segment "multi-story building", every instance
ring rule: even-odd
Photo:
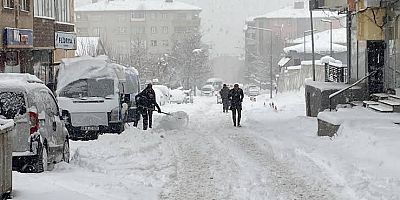
[[[184,3],[172,0],[144,1],[105,0],[76,8],[75,12],[76,18],[76,28],[78,36],[87,37],[100,37],[110,54],[122,56],[126,56],[140,48],[144,50],[146,54],[160,55],[171,52],[174,42],[179,39],[179,34],[184,33],[189,30],[199,30],[200,24],[199,14],[201,10],[200,8]]]
[[[33,2],[28,0],[4,0],[0,2],[0,72],[28,72],[31,65],[31,59],[30,61],[33,45]]]
[[[273,55],[273,65],[275,66],[281,58],[281,55],[288,42],[297,38],[302,37],[306,34],[309,34],[310,26],[310,13],[308,4],[309,0],[295,0],[293,4],[287,7],[270,12],[260,16],[252,17],[246,22],[247,28],[245,31],[246,66],[250,69],[251,63],[256,62],[259,60],[269,63],[269,55]],[[331,20],[333,29],[345,27],[345,15],[340,15],[336,12],[317,10],[313,12],[314,30],[318,32],[330,29],[330,24],[323,21],[321,19]],[[272,30],[270,31],[261,31],[250,27],[257,27]],[[273,49],[269,48],[273,45]],[[272,31],[272,38],[270,35]]]
[[[52,66],[57,65],[62,58],[68,57],[72,57],[76,48],[76,35],[74,32],[73,0],[59,0],[55,1],[43,0],[5,0],[1,1],[0,16],[0,48],[0,72],[16,72],[31,73],[36,75],[43,80],[47,82],[54,82],[53,70]]]
[[[34,0],[33,34],[34,37],[33,42],[34,47],[33,52],[33,73],[41,79],[51,83],[54,83],[54,72],[55,74],[54,66],[57,66],[62,58],[73,57],[76,46],[76,35],[74,31],[75,27],[73,23],[74,19],[74,4],[73,0],[59,0],[55,1],[41,0]]]

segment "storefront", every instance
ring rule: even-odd
[[[32,72],[32,61],[33,35],[33,31],[30,29],[4,28],[3,33],[3,48],[0,52],[0,72],[5,73],[28,73]]]

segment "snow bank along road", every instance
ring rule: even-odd
[[[62,163],[57,165],[53,171],[40,174],[24,174],[14,173],[14,200],[45,200],[50,199],[103,200],[160,199],[164,200],[219,199],[319,199],[399,199],[396,193],[400,189],[399,179],[387,179],[371,176],[351,163],[342,161],[349,152],[340,153],[335,151],[336,146],[331,144],[333,140],[316,137],[316,120],[304,117],[304,101],[302,93],[283,95],[274,100],[278,107],[276,111],[264,105],[263,97],[259,97],[258,102],[244,102],[243,127],[238,129],[232,126],[230,114],[222,113],[222,106],[215,104],[215,98],[199,97],[194,104],[164,106],[163,111],[185,110],[190,116],[190,124],[185,130],[164,131],[161,126],[147,132],[129,126],[122,135],[103,135],[96,141],[71,143],[73,157],[70,164]],[[162,119],[159,115],[155,120],[155,126]]]

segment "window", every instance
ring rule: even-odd
[[[168,18],[168,14],[166,13],[162,13],[162,19],[167,19]]]
[[[34,0],[34,15],[36,16],[43,17],[47,17],[54,18],[55,16],[55,8],[54,1],[42,0]],[[58,4],[58,1],[57,2]]]
[[[30,11],[30,0],[21,0],[21,11],[28,11],[26,12]]]
[[[185,20],[187,19],[187,15],[184,13],[180,13],[176,15],[176,19]]]
[[[125,34],[126,32],[127,34],[127,27],[119,27],[119,33]]]
[[[162,44],[164,47],[168,47],[169,45],[169,41],[167,40],[162,40]]]
[[[174,30],[175,28],[175,33],[182,33],[186,32],[186,27],[175,27]]]
[[[151,19],[157,19],[157,13],[151,13]]]
[[[88,16],[85,14],[80,13],[76,13],[75,15],[76,19],[76,21],[87,21],[88,20]]]
[[[131,20],[134,21],[141,21],[145,20],[145,12],[143,11],[134,11],[136,12],[132,12],[131,16]]]
[[[163,26],[162,29],[163,33],[167,34],[169,32],[168,27],[169,26]]]
[[[62,22],[71,22],[71,0],[57,0],[56,3],[56,8],[57,12],[56,16],[56,20]]]
[[[156,47],[157,45],[157,40],[151,40],[151,45],[152,47]]]
[[[151,27],[151,32],[152,34],[156,34],[157,32],[157,27]]]
[[[100,27],[97,27],[93,28],[93,34],[96,36],[100,36]]]
[[[14,8],[14,0],[3,0],[3,7],[6,8]]]

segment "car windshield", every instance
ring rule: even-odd
[[[89,97],[106,97],[114,94],[114,81],[111,79],[82,79],[77,81],[76,81],[63,88],[59,95],[62,97],[74,98]]]
[[[15,92],[0,92],[0,118],[13,119],[18,115],[23,115],[26,111],[26,106],[25,102],[24,95],[23,93]]]

